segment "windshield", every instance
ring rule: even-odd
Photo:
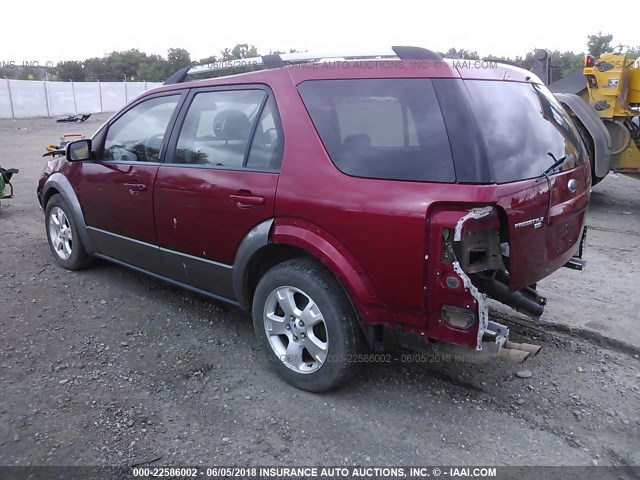
[[[582,163],[584,156],[583,146],[578,133],[564,110],[546,87],[526,83],[471,80],[464,81],[470,94],[471,107],[481,134],[487,159],[491,166],[494,180],[498,183],[502,183],[537,177],[547,174],[574,168]]]

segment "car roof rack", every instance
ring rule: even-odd
[[[390,58],[404,60],[442,60],[441,56],[437,53],[424,48],[411,46],[394,46],[386,51],[378,52],[343,54],[345,53],[332,53],[314,54],[306,52],[297,53],[264,55],[257,57],[218,61],[205,64],[182,68],[170,76],[163,84],[167,85],[185,82],[188,76],[226,70],[250,67],[257,67],[263,69],[281,68],[289,64],[338,60],[377,59]]]

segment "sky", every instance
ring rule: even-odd
[[[220,50],[241,43],[256,44],[260,53],[293,48],[302,51],[342,54],[385,51],[392,45],[414,45],[441,51],[454,47],[477,51],[482,55],[523,56],[533,48],[581,52],[586,51],[587,35],[601,32],[614,34],[614,44],[640,45],[640,29],[637,21],[626,22],[624,13],[612,13],[608,7],[598,11],[593,1],[570,2],[559,0],[539,0],[535,2],[451,0],[433,2],[396,0],[392,1],[322,0],[316,2],[263,0],[209,1],[181,0],[177,2],[114,0],[105,3],[74,0],[25,0],[2,4],[2,26],[0,30],[0,62],[36,62],[40,65],[102,56],[110,52],[136,48],[146,53],[165,55],[169,48],[186,48],[195,60],[219,54]]]

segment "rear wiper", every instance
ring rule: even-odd
[[[563,163],[567,159],[568,155],[563,156],[559,159],[556,158],[552,152],[547,152],[547,156],[548,154],[554,161],[554,163],[542,173],[542,176],[548,176],[552,171]]]

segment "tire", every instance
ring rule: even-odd
[[[278,264],[265,273],[258,283],[253,299],[252,312],[255,334],[269,361],[281,378],[297,388],[312,392],[324,392],[335,388],[347,381],[356,371],[357,364],[353,356],[362,350],[363,341],[356,314],[344,291],[335,278],[315,261],[307,259],[295,259]]]
[[[69,207],[63,197],[59,194],[54,194],[49,200],[46,205],[45,216],[45,228],[48,242],[54,258],[59,265],[68,270],[74,271],[85,268],[93,263],[93,259],[86,253],[81,241]]]

